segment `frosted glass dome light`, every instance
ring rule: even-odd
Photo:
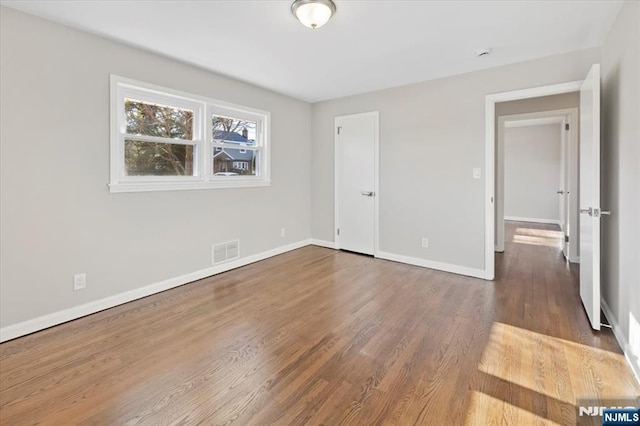
[[[295,0],[291,7],[292,12],[297,19],[304,25],[309,28],[315,29],[325,25],[336,11],[336,7],[333,1],[329,0]]]

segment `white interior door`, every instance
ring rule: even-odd
[[[569,257],[569,245],[567,241],[568,231],[568,222],[569,178],[569,132],[568,128],[569,122],[569,117],[566,115],[561,125],[561,166],[559,190],[558,192],[560,224],[563,236],[562,245],[563,254],[567,260]]]
[[[376,228],[376,205],[375,200],[378,195],[376,191],[376,170],[378,127],[378,112],[336,117],[336,192],[336,240],[338,248],[371,255],[375,254]]]
[[[601,214],[600,205],[600,69],[599,64],[594,64],[589,72],[580,89],[580,133],[579,168],[580,172],[579,195],[580,214],[579,219],[580,241],[580,295],[593,329],[600,330],[600,218]]]

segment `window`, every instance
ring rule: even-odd
[[[111,148],[111,192],[121,192],[261,186],[269,185],[269,155],[268,135],[270,115],[266,112],[230,104],[118,77],[111,76],[111,103],[112,125]]]
[[[236,114],[232,116],[223,114],[223,111],[215,111],[211,113],[212,142],[215,150],[221,147],[226,155],[213,155],[213,167],[214,175],[219,174],[233,172],[243,176],[256,176],[259,172],[259,168],[263,155],[263,146],[257,142],[259,138],[259,123],[247,115]]]

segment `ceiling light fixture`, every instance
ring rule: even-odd
[[[291,10],[294,16],[304,25],[310,28],[315,29],[325,25],[336,11],[336,6],[332,0],[295,0],[291,6]]]

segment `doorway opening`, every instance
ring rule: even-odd
[[[485,99],[485,216],[485,279],[492,281],[495,277],[495,271],[496,213],[495,209],[496,183],[495,170],[496,164],[496,103],[542,97],[579,91],[582,85],[582,80],[558,84],[487,95]]]
[[[505,252],[505,220],[528,223],[547,224],[548,231],[555,230],[559,231],[558,242],[566,259],[573,263],[579,262],[578,205],[578,107],[565,109],[542,111],[530,113],[503,115],[497,116],[496,163],[496,182],[495,213],[496,217],[495,252]]]

